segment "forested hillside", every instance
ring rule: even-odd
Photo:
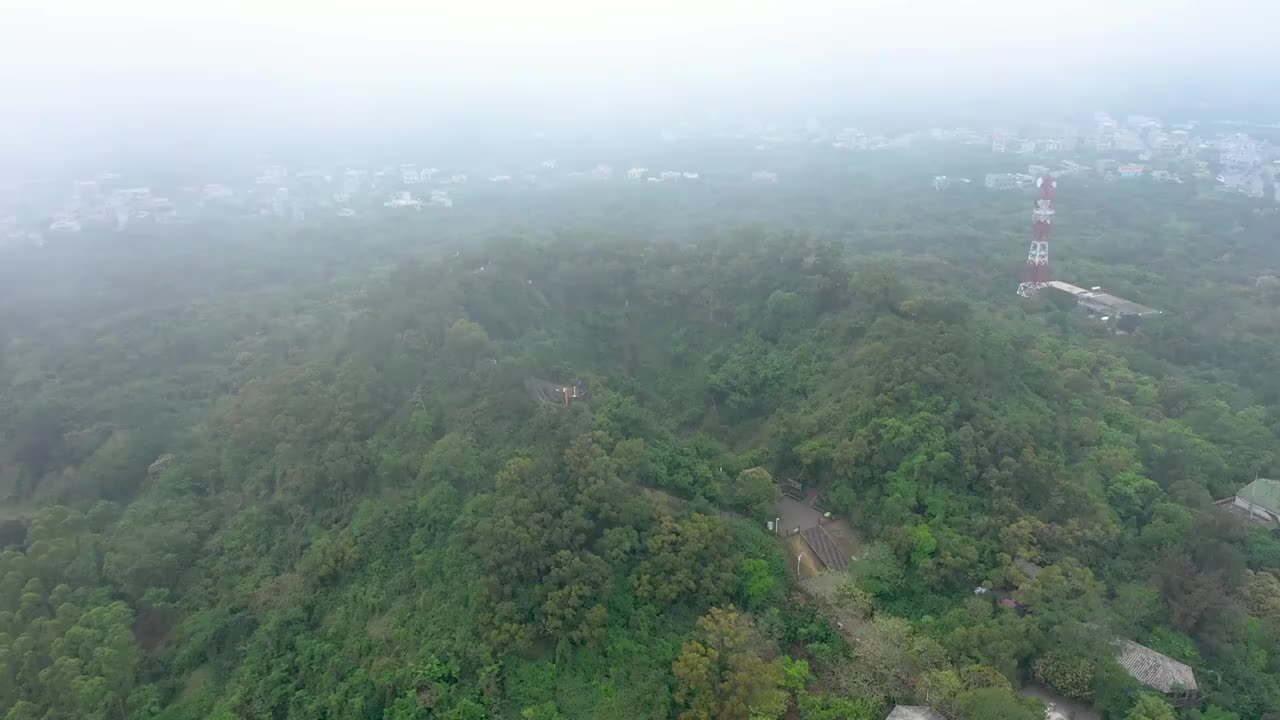
[[[1050,296],[1026,303],[1012,294],[1028,221],[1025,196],[952,193],[923,208],[869,174],[801,201],[784,193],[746,204],[728,192],[667,205],[599,201],[590,213],[488,222],[266,232],[249,224],[164,229],[162,233],[14,252],[0,271],[0,716],[8,720],[296,718],[584,720],[590,718],[881,720],[895,703],[930,705],[956,720],[1039,719],[1040,709],[1016,690],[1036,683],[1118,719],[1257,720],[1280,718],[1280,535],[1218,511],[1213,504],[1258,476],[1280,476],[1280,241],[1273,216],[1180,189],[1061,189],[1062,279],[1106,287],[1166,311],[1130,335],[1117,335]],[[765,526],[785,479],[815,490],[862,535],[866,550],[829,600],[817,602],[797,584],[795,561]],[[1176,709],[1116,666],[1114,638],[1132,639],[1193,667],[1201,690],[1195,702]],[[565,407],[530,394],[530,379],[583,383],[591,397]],[[1015,588],[1009,607],[973,588]],[[616,206],[619,217],[669,217],[610,223],[599,208]],[[1044,568],[1033,580],[1019,574],[1018,560]]]

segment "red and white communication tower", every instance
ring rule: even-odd
[[[1053,207],[1056,185],[1056,180],[1047,174],[1036,179],[1036,183],[1041,193],[1033,211],[1033,238],[1024,270],[1023,280],[1017,288],[1017,295],[1024,297],[1033,297],[1050,281],[1049,256],[1049,237],[1055,212]]]

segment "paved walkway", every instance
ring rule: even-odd
[[[803,530],[819,525],[822,518],[822,514],[804,502],[784,495],[778,504],[778,511],[781,518],[781,534],[784,535],[797,529]]]

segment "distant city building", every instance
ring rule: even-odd
[[[987,190],[1016,190],[1024,177],[1017,173],[987,173],[987,177],[983,177],[982,186],[987,188]]]
[[[49,231],[55,231],[77,233],[81,231],[81,224],[78,220],[71,218],[62,218],[55,221],[49,225]]]
[[[494,183],[502,183],[511,181],[511,176],[504,174],[500,174],[498,175],[494,175],[489,177],[489,182]]]
[[[777,183],[779,177],[776,172],[761,170],[753,171],[750,177],[752,181],[759,182]]]
[[[1147,166],[1140,164],[1125,164],[1120,166],[1115,170],[1122,178],[1134,178],[1142,176],[1147,170]]]
[[[337,211],[337,217],[351,218],[357,215],[356,211],[350,208],[342,208]]]
[[[76,204],[81,206],[98,201],[101,196],[101,192],[98,182],[93,180],[76,180],[73,185],[73,199]]]
[[[611,178],[613,172],[611,166],[604,164],[598,164],[590,173],[591,177],[598,180],[607,180]]]
[[[1130,115],[1126,117],[1126,124],[1131,127],[1138,129],[1149,129],[1162,127],[1159,119],[1154,117],[1142,115]]]
[[[857,128],[845,128],[838,131],[835,137],[834,148],[846,150],[867,150],[870,140],[866,134]]]
[[[544,160],[541,164],[542,167],[548,169],[555,169],[557,166],[557,160]]]
[[[272,213],[279,217],[285,217],[291,214],[292,203],[289,189],[284,187],[280,187],[276,189],[271,201],[271,205]]]
[[[417,209],[422,206],[422,202],[412,197],[410,191],[400,191],[393,194],[388,200],[383,203],[385,207],[394,208],[404,208],[409,207]]]
[[[217,184],[207,184],[201,190],[201,196],[204,201],[212,201],[228,199],[234,197],[235,193],[233,189],[225,185]]]
[[[269,165],[261,168],[255,182],[260,185],[280,185],[284,183],[289,175],[286,167],[278,165]]]
[[[951,183],[947,176],[943,175],[939,175],[933,177],[932,185],[935,190],[944,190],[950,187]]]
[[[647,168],[639,167],[627,169],[626,174],[628,179],[636,180],[644,177],[647,172]]]

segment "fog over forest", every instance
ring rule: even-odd
[[[393,3],[84,1],[27,3],[0,11],[0,634],[0,720],[1280,720],[1280,112],[1274,7],[1246,1],[904,2]]]

